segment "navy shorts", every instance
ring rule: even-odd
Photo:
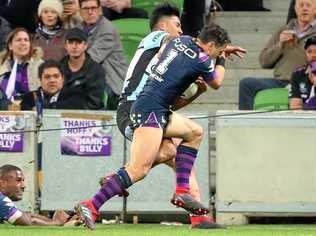
[[[141,97],[133,103],[132,108],[131,106],[130,119],[132,128],[135,129],[139,127],[148,127],[159,128],[163,129],[167,126],[170,114],[172,113],[169,108],[162,106],[156,102],[144,96],[145,97]]]
[[[116,120],[118,128],[123,136],[127,139],[131,141],[132,141],[133,131],[132,126],[131,128],[130,113],[132,103],[128,102],[120,102],[118,106],[117,111]]]

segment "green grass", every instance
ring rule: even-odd
[[[8,225],[0,225],[0,236],[82,236],[86,235],[97,236],[169,236],[181,236],[185,235],[194,236],[201,236],[205,235],[218,236],[294,236],[316,236],[316,225],[252,225],[228,227],[228,229],[222,230],[190,230],[189,225],[177,226],[167,226],[156,224],[140,224],[136,225],[128,224],[122,225],[97,225],[97,229],[94,231],[89,231],[82,227],[20,227]]]

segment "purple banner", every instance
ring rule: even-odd
[[[23,133],[18,133],[14,134],[0,134],[0,151],[5,152],[23,152]]]
[[[96,137],[82,136],[72,137],[66,136],[68,137],[62,137],[61,142],[61,153],[65,155],[69,155],[90,156],[107,156],[111,155],[111,145],[112,137],[108,136],[100,137]]]
[[[65,128],[62,132],[61,141],[61,154],[66,155],[89,156],[111,156],[112,138],[110,134],[110,130],[105,126],[101,125],[101,121],[93,120],[84,120],[68,119],[64,118],[62,121],[62,128]]]
[[[23,148],[24,138],[23,132],[18,132],[24,130],[24,116],[4,115],[6,116],[0,116],[0,151],[3,152],[23,152]]]

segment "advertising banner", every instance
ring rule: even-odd
[[[23,152],[23,146],[24,136],[23,131],[25,127],[25,119],[23,115],[1,115],[0,118],[0,151],[3,152]]]
[[[112,147],[112,134],[111,136],[112,126],[108,126],[108,117],[98,116],[93,116],[92,115],[90,119],[89,116],[85,115],[81,118],[77,115],[79,119],[72,116],[68,117],[63,116],[61,119],[61,153],[64,155],[91,156],[110,156]]]

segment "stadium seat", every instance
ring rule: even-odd
[[[142,38],[144,38],[150,31],[149,25],[149,21],[148,19],[136,18],[124,18],[126,19],[121,19],[112,21],[118,31],[120,35],[120,38],[122,42],[124,51],[129,61],[131,61],[132,58]]]
[[[257,93],[257,94],[254,101],[254,110],[258,110],[263,109],[267,110],[274,109],[280,110],[283,109],[288,109],[289,105],[288,96],[288,89],[286,88],[272,88],[274,89],[269,89],[263,90]]]
[[[147,11],[149,14],[150,15],[155,7],[164,1],[160,0],[133,0],[133,7],[141,8]],[[173,0],[169,1],[171,2],[180,9],[182,9],[183,3],[184,0]]]

